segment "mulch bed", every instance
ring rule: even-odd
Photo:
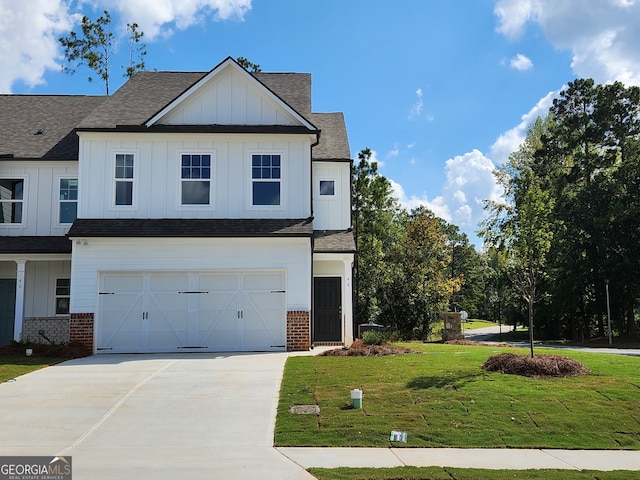
[[[326,351],[320,354],[322,356],[380,356],[413,353],[412,349],[404,347],[392,347],[388,345],[367,345],[362,342],[363,341],[359,339],[354,341],[350,347],[346,348],[340,348]]]
[[[520,355],[512,353],[501,353],[491,357],[486,361],[482,367],[485,371],[499,372],[507,374],[513,374],[537,378],[552,377],[565,377],[582,375],[590,372],[584,365],[577,361],[563,356],[542,354],[536,355],[532,358],[528,355]]]
[[[79,344],[41,344],[18,343],[0,347],[0,357],[7,357],[26,356],[26,349],[30,347],[33,351],[33,356],[68,359],[84,357],[92,355],[92,350],[83,345]]]

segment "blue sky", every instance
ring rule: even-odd
[[[382,174],[391,180],[400,202],[408,209],[424,204],[449,222],[457,224],[479,246],[475,232],[483,215],[481,199],[500,197],[491,172],[522,142],[528,124],[545,113],[561,87],[577,77],[591,77],[602,83],[619,80],[627,84],[640,84],[640,0],[400,0],[393,2],[378,0],[151,0],[72,1],[56,0],[0,0],[0,93],[103,94],[99,83],[88,84],[86,69],[73,76],[61,73],[62,52],[56,39],[78,25],[81,13],[95,19],[105,8],[110,11],[117,27],[136,21],[145,33],[148,69],[208,71],[229,55],[246,57],[266,71],[310,72],[313,77],[313,106],[315,111],[344,111],[353,159],[365,146],[373,149]],[[111,91],[123,82],[119,68],[111,72]],[[126,63],[124,46],[114,66]]]

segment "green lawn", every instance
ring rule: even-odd
[[[60,362],[67,359],[61,358],[56,358],[37,356],[30,356],[22,355],[20,356],[0,356],[0,383],[8,381],[25,374]]]
[[[426,468],[403,467],[401,468],[381,469],[365,468],[309,469],[310,473],[320,480],[397,480],[401,479],[412,480],[503,480],[507,479],[530,480],[636,480],[638,476],[638,471],[611,471],[605,472],[565,470],[489,470],[430,467]]]
[[[293,357],[287,360],[281,391],[274,442],[280,446],[391,446],[389,435],[391,429],[408,432],[408,442],[393,446],[434,447],[640,449],[640,381],[637,358],[578,352],[562,352],[586,364],[591,374],[573,378],[539,379],[485,372],[479,367],[490,356],[507,348],[430,344],[412,344],[420,353],[383,357]],[[293,415],[288,412],[290,406],[300,404],[319,404],[321,411],[320,415]],[[353,387],[364,390],[363,409],[350,408],[350,391]]]
[[[464,331],[471,330],[481,328],[489,327],[498,326],[498,324],[494,322],[478,319],[470,319],[462,323]]]

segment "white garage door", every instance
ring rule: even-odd
[[[281,351],[286,349],[286,300],[284,272],[156,272],[150,273],[102,273],[97,320],[97,349],[99,353],[203,351]]]

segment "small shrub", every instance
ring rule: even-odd
[[[384,336],[383,332],[376,331],[372,330],[369,330],[362,333],[362,340],[365,345],[381,345],[384,341]]]

